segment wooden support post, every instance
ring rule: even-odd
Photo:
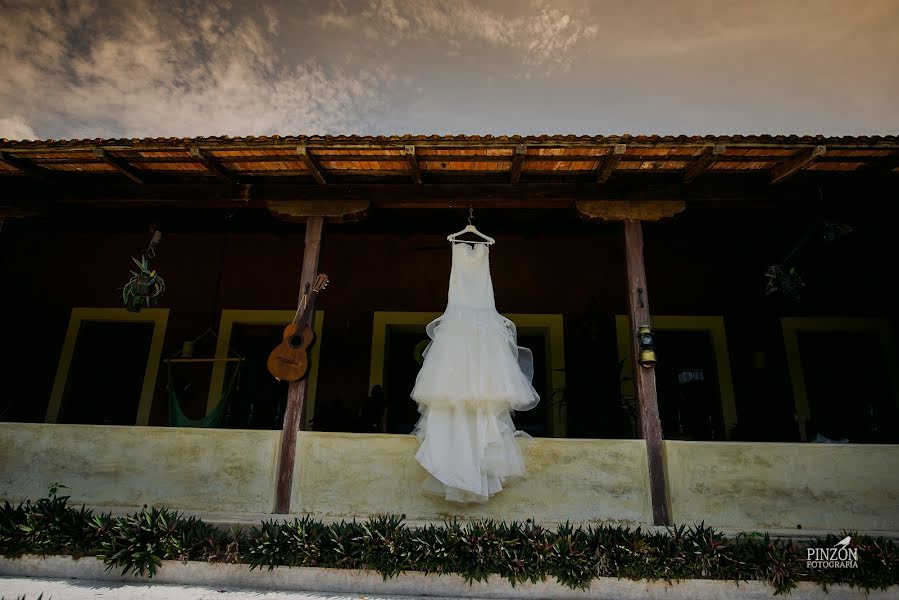
[[[642,222],[638,220],[625,220],[624,225],[624,232],[628,286],[628,300],[631,328],[630,335],[632,341],[634,380],[638,406],[637,415],[641,434],[646,443],[653,519],[655,525],[670,525],[667,502],[664,466],[662,452],[662,440],[661,427],[658,410],[655,373],[652,368],[644,368],[638,362],[640,351],[637,330],[642,325],[650,325],[650,317],[644,263]]]
[[[303,411],[308,377],[296,382],[291,382],[289,386],[282,432],[276,494],[275,513],[284,514],[289,513],[298,433],[303,423]],[[311,217],[306,221],[305,245],[300,284],[300,300],[303,295],[307,285],[311,285],[317,274],[323,224],[323,217]]]

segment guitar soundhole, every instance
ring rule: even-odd
[[[303,335],[294,335],[289,338],[289,343],[292,348],[297,348],[301,346],[303,341]]]

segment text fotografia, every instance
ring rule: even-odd
[[[857,568],[858,564],[858,549],[848,547],[852,537],[847,536],[832,547],[826,548],[808,548],[806,564],[807,568]]]

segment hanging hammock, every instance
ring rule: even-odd
[[[230,399],[232,391],[237,387],[241,369],[242,361],[236,361],[234,366],[217,404],[211,412],[201,419],[191,419],[185,415],[181,407],[181,403],[177,395],[172,367],[172,362],[167,362],[168,376],[168,382],[167,386],[169,402],[169,425],[176,427],[193,427],[220,428],[224,424],[225,409]]]

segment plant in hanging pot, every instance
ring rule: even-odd
[[[122,297],[127,310],[138,313],[142,308],[148,308],[158,302],[158,298],[165,290],[165,284],[163,279],[155,270],[150,267],[149,259],[143,254],[140,261],[132,257],[132,261],[136,264],[139,270],[130,272],[132,276],[122,289]]]

